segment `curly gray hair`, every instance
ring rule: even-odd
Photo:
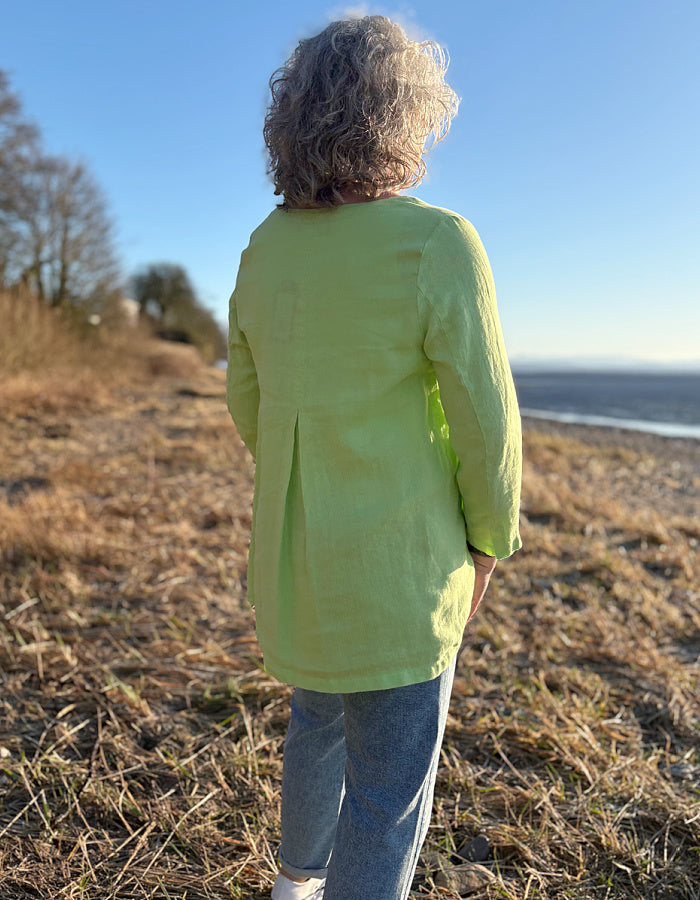
[[[436,42],[412,42],[399,25],[380,15],[333,22],[317,36],[301,41],[287,62],[274,73],[270,81],[272,100],[265,119],[264,132],[276,194],[284,196],[283,208],[333,207],[343,202],[341,191],[349,190],[371,199],[388,190],[398,190],[419,184],[425,173],[424,155],[428,138],[433,135],[432,146],[444,137],[458,108],[459,98],[445,80],[447,56]]]

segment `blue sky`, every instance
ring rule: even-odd
[[[351,9],[397,17],[415,37],[430,37],[445,45],[452,56],[448,79],[463,100],[449,137],[428,156],[429,178],[414,193],[425,201],[456,210],[477,225],[492,262],[507,347],[512,358],[590,358],[700,361],[700,134],[700,4],[695,0],[421,0],[408,4],[342,6],[311,0],[242,3],[237,0],[112,0],[108,2],[29,0],[4,9],[0,43],[0,67],[7,71],[29,117],[40,126],[48,150],[85,160],[104,190],[117,227],[118,247],[126,275],[149,262],[173,261],[186,267],[202,300],[223,322],[238,262],[250,233],[277,202],[266,176],[261,132],[269,76],[298,42]]]

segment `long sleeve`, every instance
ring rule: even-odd
[[[229,316],[227,383],[227,405],[240,436],[254,457],[256,453],[260,393],[255,363],[246,337],[239,327],[236,306],[236,296],[235,291],[230,300]]]
[[[518,526],[521,474],[521,427],[516,397],[497,312],[494,284],[487,257],[478,235],[468,221],[452,215],[439,224],[425,245],[420,266],[418,282],[418,302],[424,333],[424,351],[434,367],[439,387],[440,398],[449,430],[449,441],[458,459],[457,480],[461,495],[468,542],[483,552],[504,559],[521,546]]]

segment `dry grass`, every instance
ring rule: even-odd
[[[70,414],[109,403],[115,387],[148,382],[159,377],[190,376],[202,370],[202,363],[194,347],[154,340],[146,327],[125,327],[114,321],[110,327],[93,327],[68,312],[51,309],[31,295],[17,291],[0,291],[0,406],[6,416],[34,414],[43,417],[54,414]]]
[[[244,592],[253,467],[225,412],[223,373],[201,369],[139,386],[122,382],[69,397],[63,384],[43,385],[43,398],[7,404],[0,426],[0,662],[3,683],[0,698],[0,896],[5,900],[24,898],[173,898],[193,900],[268,897],[279,837],[279,778],[289,690],[263,672]],[[463,644],[438,779],[435,813],[415,888],[417,896],[445,900],[458,894],[436,883],[464,843],[480,833],[488,837],[492,851],[485,865],[494,879],[469,895],[475,898],[700,898],[700,813],[699,704],[700,600],[697,589],[698,477],[694,445],[663,439],[631,439],[562,428],[527,430],[523,526],[524,550],[500,566],[488,599]]]

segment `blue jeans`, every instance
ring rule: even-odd
[[[291,718],[284,747],[282,789],[282,838],[279,861],[286,872],[297,877],[327,878],[323,900],[405,900],[408,896],[420,852],[429,825],[436,774],[454,674],[455,661],[432,681],[392,689],[344,694],[330,694],[295,688],[291,703]]]

